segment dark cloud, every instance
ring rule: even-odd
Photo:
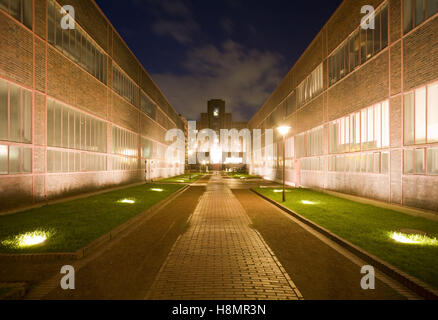
[[[229,40],[218,47],[211,45],[207,45],[189,50],[185,58],[182,62],[185,72],[184,74],[161,73],[151,75],[163,90],[174,107],[189,119],[198,119],[200,112],[205,112],[207,99],[220,98],[227,101],[227,109],[233,113],[233,118],[238,121],[246,121],[263,103],[280,81],[284,71],[281,65],[285,58],[274,52],[262,51],[247,48],[233,41]]]

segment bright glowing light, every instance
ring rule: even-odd
[[[304,200],[300,201],[304,204],[308,205],[312,205],[317,203],[315,202],[314,202],[306,200]]]
[[[185,182],[185,180],[177,180],[177,182]]]
[[[30,232],[22,234],[21,234],[10,239],[4,240],[2,243],[2,245],[10,247],[19,248],[24,248],[33,246],[44,243],[47,239],[49,237],[49,233],[48,232],[40,231],[33,231],[35,232]]]
[[[281,189],[276,189],[272,191],[275,193],[281,193],[284,191]],[[290,190],[285,190],[285,192],[290,192]]]
[[[292,127],[286,126],[281,126],[277,128],[278,132],[283,136],[287,135],[287,134],[291,128]]]
[[[124,199],[117,201],[120,203],[124,203],[131,204],[135,203],[135,201],[131,199]]]
[[[438,245],[438,241],[436,238],[432,238],[425,235],[415,234],[407,234],[399,232],[392,232],[389,234],[391,238],[397,242],[407,244],[428,245],[436,246]]]
[[[159,188],[151,188],[151,191],[160,192],[165,191],[163,189]]]

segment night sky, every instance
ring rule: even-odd
[[[233,119],[237,121],[247,121],[266,100],[343,0],[307,1],[279,0],[240,0],[95,0],[175,108],[190,120],[198,119],[200,112],[205,112],[207,99],[218,98],[226,100],[228,111],[233,113]]]

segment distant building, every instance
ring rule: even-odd
[[[206,113],[201,113],[200,121],[197,122],[197,130],[210,129],[216,131],[218,139],[220,138],[220,130],[225,129],[229,130],[234,129],[241,130],[247,128],[247,122],[234,122],[232,119],[232,113],[227,113],[225,106],[226,104],[224,100],[218,99],[213,99],[208,101]],[[211,169],[218,170],[233,167],[243,167],[243,150],[239,151],[237,156],[218,148],[214,148],[212,152],[207,154],[210,158],[209,164]]]

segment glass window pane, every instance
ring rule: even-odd
[[[437,175],[438,173],[438,148],[434,148],[436,149],[428,149],[427,152],[427,162],[428,174]]]
[[[48,5],[48,41],[52,44],[54,44],[55,38],[55,7],[53,2],[49,0]]]
[[[382,147],[388,147],[389,145],[390,128],[389,125],[389,105],[388,101],[385,101],[382,105]]]
[[[380,148],[381,146],[381,104],[377,104],[374,108],[374,142],[373,146]]]
[[[386,4],[385,6],[382,10],[381,19],[382,31],[381,29],[382,34],[381,43],[381,47],[382,49],[386,47],[388,44],[388,33],[389,29],[388,24],[388,7]]]
[[[383,174],[387,174],[389,171],[389,153],[386,152],[381,154],[381,173]]]
[[[8,12],[9,8],[9,0],[0,0],[0,8],[7,12]]]
[[[0,174],[8,174],[8,146],[2,145],[0,145]]]
[[[50,146],[54,146],[54,103],[52,100],[48,100],[47,107],[47,145]]]
[[[17,86],[10,85],[10,140],[12,141],[21,142],[21,119],[20,94],[20,90]]]
[[[30,91],[24,90],[23,91],[23,138],[22,142],[27,143],[31,143],[32,141],[32,94]]]
[[[76,149],[80,149],[80,114],[77,112],[75,112],[75,147]]]
[[[66,148],[68,147],[69,130],[68,125],[69,125],[68,112],[68,108],[63,107],[63,113],[62,117],[63,121],[62,134],[62,146]]]
[[[68,161],[68,157],[69,153],[67,152],[60,152],[62,155],[62,172],[68,172],[69,170]]]
[[[404,13],[403,11],[404,19],[404,31],[405,33],[409,32],[412,28],[413,24],[412,9],[412,1],[414,0],[404,0]]]
[[[55,125],[55,132],[54,130],[55,136],[54,135],[55,141],[55,146],[60,147],[61,147],[61,139],[62,135],[61,131],[62,115],[61,116],[62,107],[59,103],[55,103],[55,121],[54,119]]]
[[[404,142],[407,146],[408,145],[414,144],[414,96],[413,92],[405,95],[404,100]]]
[[[21,172],[20,168],[21,148],[19,147],[14,146],[10,146],[9,151],[9,170],[10,174],[16,174]]]
[[[425,4],[426,0],[415,0],[416,4],[415,11],[415,26],[417,26],[423,22],[425,18],[425,9],[426,5]]]
[[[0,140],[8,140],[8,86],[6,82],[1,80],[0,81]]]
[[[372,153],[368,153],[370,154],[367,154],[367,172],[369,173],[373,173],[374,171],[374,157]]]
[[[61,172],[62,170],[62,153],[59,151],[54,151],[54,172]]]
[[[415,144],[421,144],[426,142],[426,87],[415,90]]]
[[[32,29],[32,21],[33,17],[32,6],[32,1],[23,1],[23,22],[28,28]]]
[[[54,151],[50,150],[48,150],[47,153],[47,172],[51,173],[54,172],[54,160],[55,162],[54,155]]]
[[[420,174],[424,174],[425,167],[424,164],[424,149],[416,149],[415,152],[415,173]]]
[[[428,17],[432,16],[433,15],[438,12],[438,0],[428,0],[427,7],[428,5]]]
[[[367,129],[367,141],[370,143],[374,141],[374,109],[375,108],[371,107],[369,108],[368,109]]]
[[[428,86],[427,111],[427,120],[428,142],[430,143],[434,142],[438,142],[438,83],[436,83]]]
[[[74,114],[75,114],[73,110],[69,110],[69,140],[69,148],[73,149],[75,146],[75,138],[74,140],[75,132],[75,127]]]
[[[404,173],[406,174],[410,174],[414,173],[414,169],[413,165],[414,161],[414,151],[412,150],[405,150],[404,153]]]
[[[60,10],[56,5],[55,7],[55,14],[56,20],[55,18],[56,36],[55,34],[56,42],[56,46],[61,49],[62,49],[62,30],[60,22],[61,22],[61,15]]]
[[[10,14],[15,18],[19,20],[21,20],[21,1],[19,0],[14,0],[10,1]]]
[[[381,49],[381,18],[382,12],[381,12],[375,15],[375,28],[373,33],[374,33],[373,49],[374,54],[378,53]]]
[[[380,173],[380,153],[374,153],[374,168],[373,172],[376,173]]]
[[[366,148],[365,143],[367,140],[367,109],[365,109],[361,111],[361,134],[362,148]]]
[[[31,173],[32,171],[32,153],[30,148],[23,148],[22,163],[22,172],[25,173]]]

